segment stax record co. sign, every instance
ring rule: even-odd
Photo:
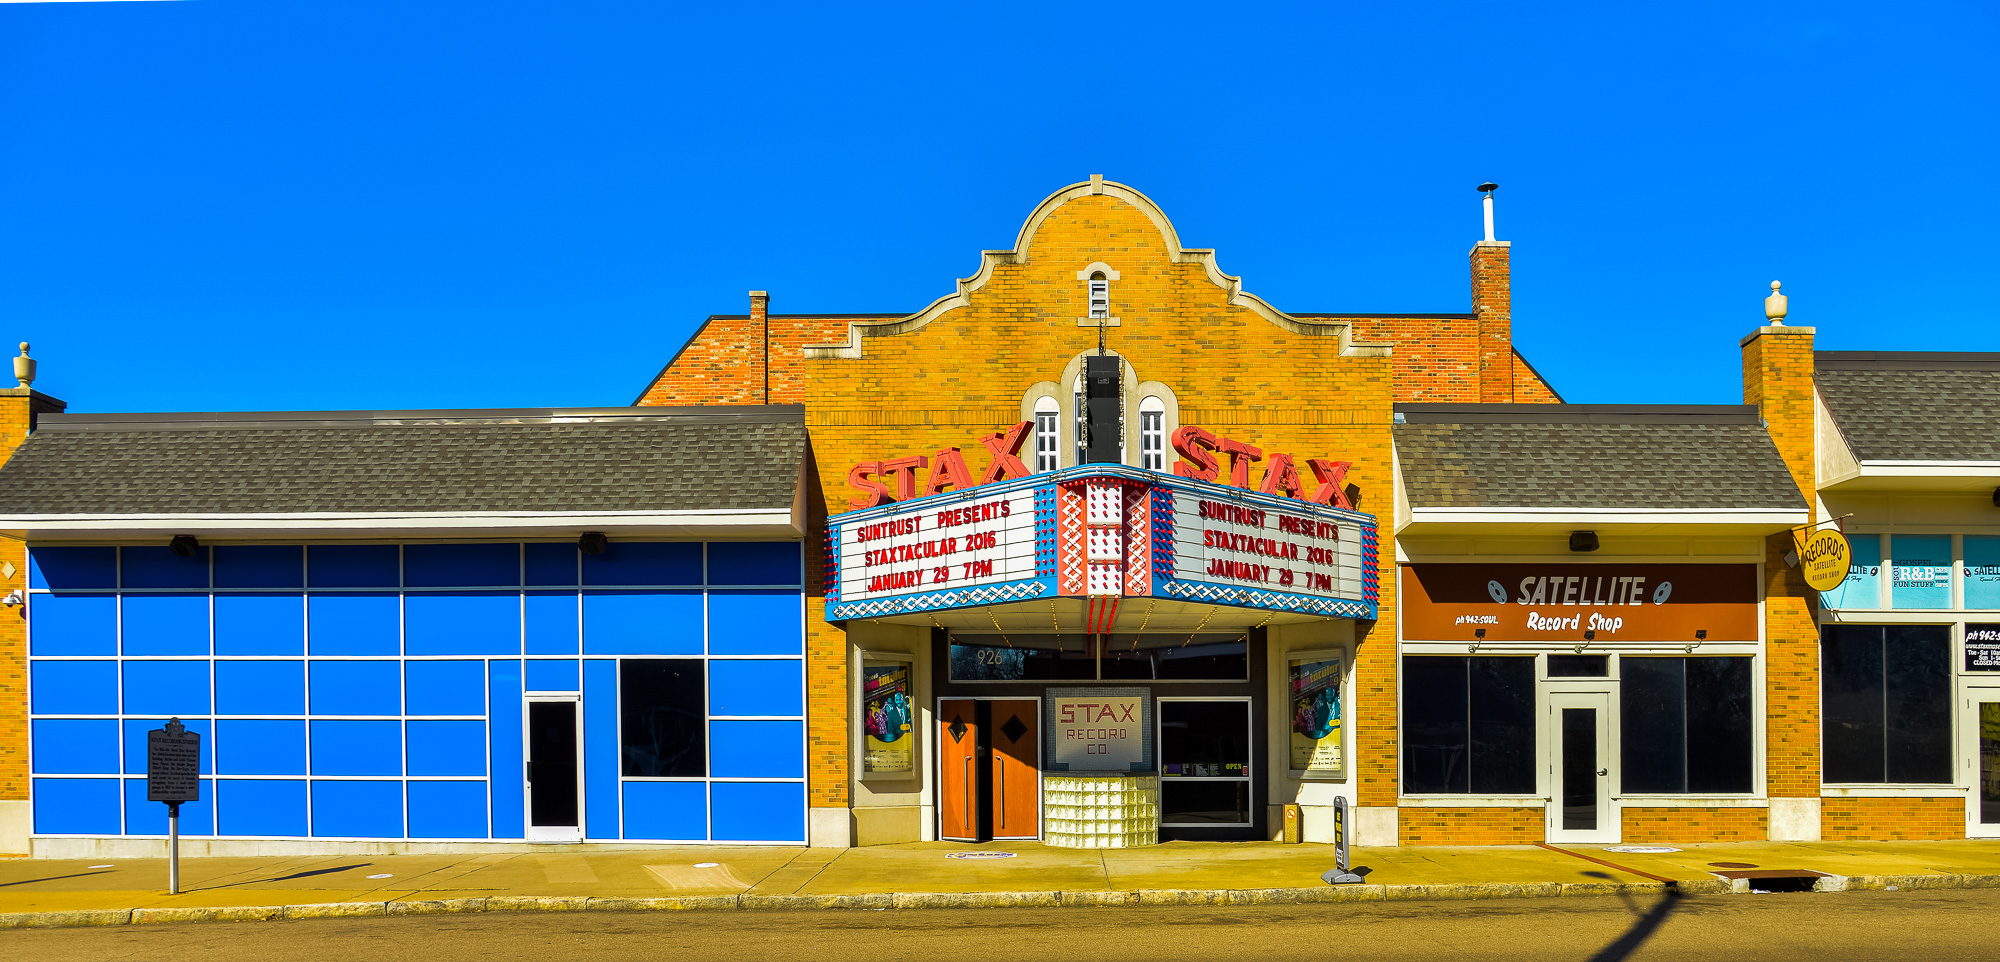
[[[1086,465],[1034,475],[1018,456],[1034,425],[1024,422],[978,438],[989,457],[976,482],[960,448],[857,464],[848,472],[854,510],[827,519],[828,619],[835,621],[1067,596],[1092,598],[1092,624],[1110,625],[1120,598],[1146,596],[1331,617],[1374,618],[1377,604],[1377,536],[1374,518],[1352,509],[1345,482],[1348,462],[1307,459],[1313,483],[1307,486],[1292,458],[1186,426],[1173,434],[1181,459],[1172,475],[1111,464]],[[1250,486],[1251,465],[1264,464],[1260,485]]]

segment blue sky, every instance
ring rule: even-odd
[[[2000,221],[2000,8],[1989,3],[1580,5],[806,5],[607,3],[0,3],[0,342],[33,341],[44,388],[82,411],[625,405],[707,314],[744,312],[747,289],[770,289],[777,312],[910,312],[949,291],[985,248],[1005,247],[1042,196],[1098,172],[1159,200],[1190,246],[1215,248],[1222,268],[1286,311],[1450,312],[1468,309],[1467,249],[1480,233],[1476,183],[1498,180],[1500,236],[1513,241],[1516,343],[1572,402],[1731,403],[1740,400],[1737,340],[1758,324],[1768,281],[1784,279],[1795,323],[1816,325],[1820,348],[2000,351],[1993,230]]]

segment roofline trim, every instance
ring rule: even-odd
[[[398,536],[415,532],[604,531],[695,529],[706,531],[737,531],[747,535],[783,531],[799,533],[793,509],[788,507],[732,510],[534,512],[530,511],[223,514],[219,513],[103,514],[36,514],[0,516],[0,531],[17,538],[148,535],[165,537],[177,534],[323,532],[353,536],[375,534]]]
[[[639,407],[369,411],[185,412],[46,414],[39,419],[38,432],[63,431],[135,431],[188,429],[322,428],[410,426],[531,425],[581,423],[737,423],[752,421],[804,424],[803,404],[736,406]]]
[[[1899,352],[1821,351],[1814,354],[1814,371],[1833,370],[2000,370],[2000,352]]]
[[[1520,403],[1492,404],[1413,403],[1394,403],[1393,412],[1406,424],[1509,423],[1634,423],[1739,424],[1762,425],[1759,410],[1755,405],[1653,405]]]
[[[1042,201],[1024,221],[1012,250],[982,250],[980,267],[972,276],[956,280],[956,291],[939,298],[917,312],[900,318],[850,322],[847,343],[809,344],[802,348],[807,359],[862,358],[863,338],[900,335],[917,331],[944,313],[969,303],[969,295],[986,285],[999,265],[1026,263],[1033,234],[1054,211],[1071,200],[1087,196],[1108,195],[1136,207],[1150,219],[1165,239],[1168,256],[1173,263],[1199,263],[1212,283],[1227,291],[1227,304],[1247,309],[1289,332],[1309,336],[1338,338],[1342,355],[1388,356],[1389,345],[1356,344],[1351,341],[1351,326],[1345,323],[1315,323],[1281,311],[1242,288],[1240,277],[1223,273],[1215,262],[1213,249],[1183,248],[1176,230],[1157,203],[1131,186],[1095,177],[1057,190]]]

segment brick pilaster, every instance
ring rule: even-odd
[[[0,607],[0,802],[26,801],[29,797],[29,758],[25,606]],[[40,414],[63,412],[65,403],[25,387],[0,389],[0,465],[29,437]],[[12,564],[13,574],[0,577],[0,596],[27,588],[25,543],[11,538],[0,538],[0,565]]]
[[[1820,791],[1819,656],[1811,593],[1800,571],[1783,560],[1795,547],[1791,531],[1768,536],[1764,569],[1766,614],[1767,788],[1770,797],[1815,798]],[[1744,402],[1758,406],[1769,434],[1808,504],[1815,504],[1813,368],[1813,327],[1764,326],[1742,340]]]

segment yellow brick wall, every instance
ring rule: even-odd
[[[1043,220],[1027,245],[1024,262],[1000,265],[968,301],[911,333],[862,339],[863,357],[805,360],[807,418],[821,493],[828,512],[846,511],[853,496],[845,477],[852,463],[961,447],[975,476],[989,460],[976,437],[1019,422],[1022,397],[1035,382],[1057,380],[1070,359],[1097,346],[1098,331],[1074,323],[1088,314],[1086,283],[1075,278],[1078,270],[1101,260],[1121,275],[1111,286],[1112,312],[1123,324],[1108,331],[1108,347],[1131,363],[1139,379],[1165,382],[1179,398],[1181,425],[1199,425],[1274,452],[1354,461],[1348,480],[1359,488],[1359,508],[1387,518],[1392,508],[1389,427],[1394,386],[1390,357],[1342,357],[1338,339],[1292,333],[1244,307],[1232,306],[1198,263],[1174,263],[1165,237],[1143,211],[1112,196],[1094,195],[1072,199]],[[816,700],[811,730],[813,805],[846,803],[848,730],[844,692],[848,676],[837,629],[824,625],[815,606],[810,684]],[[1357,664],[1364,702],[1360,709],[1365,804],[1394,804],[1393,626],[1387,605]],[[1381,551],[1382,598],[1394,599],[1393,551]]]
[[[29,799],[29,767],[26,628],[24,607],[0,607],[0,801],[19,801]],[[61,411],[62,403],[21,388],[0,389],[0,465],[4,463],[28,436],[33,415]],[[10,576],[0,576],[0,597],[27,586],[25,542],[10,538],[0,538],[0,566],[11,564],[15,572]]]
[[[1763,808],[1714,807],[1689,808],[1677,807],[1639,808],[1628,807],[1621,811],[1621,841],[1627,844],[1762,841],[1768,837],[1768,810]]]
[[[1544,810],[1540,808],[1467,807],[1460,808],[1404,807],[1398,811],[1399,842],[1405,845],[1514,845],[1541,842],[1545,836]]]
[[[1782,560],[1795,547],[1792,533],[1784,532],[1766,538],[1765,578],[1767,787],[1771,797],[1817,797],[1820,784],[1819,694],[1820,687],[1817,630],[1809,601],[1812,593],[1799,570]],[[1815,490],[1812,328],[1783,328],[1754,334],[1743,346],[1744,402],[1758,406],[1773,440],[1801,492],[1808,496]]]
[[[1924,840],[1957,839],[1966,837],[1965,804],[1963,798],[1867,798],[1846,797],[1822,799],[1821,837],[1828,841],[1855,840]]]

